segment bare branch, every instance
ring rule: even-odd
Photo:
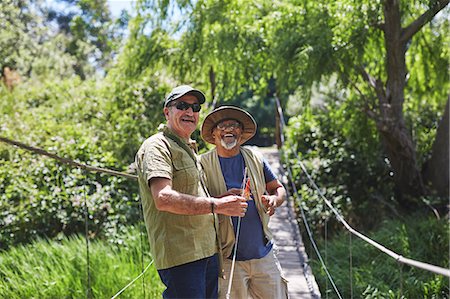
[[[408,42],[412,37],[415,34],[425,25],[432,20],[434,16],[448,5],[450,0],[438,0],[424,13],[409,25],[405,28],[402,31],[400,40],[404,43]]]
[[[365,69],[364,67],[360,67],[360,71],[364,80],[370,84],[370,86],[371,86],[375,89],[377,88],[376,83],[376,82],[375,78],[370,75]]]
[[[375,91],[380,102],[381,103],[385,103],[386,101],[386,93],[381,80],[377,79],[372,76],[366,71],[364,67],[361,66],[359,69],[365,81],[368,82],[370,86],[374,88]]]
[[[359,88],[353,80],[352,80],[346,76],[348,81],[353,88],[354,88],[364,101],[362,111],[370,118],[376,121],[377,121],[377,115],[376,111],[373,110],[370,105],[372,104],[373,106],[373,100],[366,96]]]

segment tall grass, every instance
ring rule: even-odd
[[[440,298],[449,298],[449,278],[420,269],[401,264],[357,237],[346,232],[340,234],[328,241],[321,240],[317,243],[327,267],[341,295],[345,298]],[[366,234],[370,238],[403,256],[439,266],[445,268],[449,268],[449,219],[438,219],[415,215],[408,217],[405,221],[393,220],[384,221],[377,230]],[[313,258],[311,265],[323,297],[328,298],[338,298],[327,278],[325,273],[313,252],[308,252],[309,257]]]
[[[104,241],[92,241],[89,245],[89,272],[87,265],[87,246],[85,236],[76,236],[57,241],[39,240],[29,245],[18,246],[0,253],[0,298],[20,299],[27,298],[110,298],[140,274],[152,260],[148,253],[147,237],[142,238],[138,229],[132,228],[124,237],[120,245],[114,244]],[[151,265],[144,275],[122,293],[118,298],[161,298],[161,294],[164,288],[153,265]]]

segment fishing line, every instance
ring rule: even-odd
[[[240,228],[241,220],[242,216],[238,218],[237,227],[234,249],[232,263],[231,267],[229,280],[228,287],[226,295],[226,299],[230,299],[230,294],[231,290],[234,271],[236,257],[237,253],[237,249],[239,237]],[[247,167],[245,167],[244,170],[244,176],[242,184],[242,192],[241,196],[244,197],[246,192],[247,171]]]

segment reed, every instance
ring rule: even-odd
[[[77,236],[65,237],[59,241],[41,239],[31,244],[14,247],[0,253],[0,298],[20,299],[27,298],[110,298],[141,273],[152,260],[148,252],[147,239],[142,240],[142,236],[137,228],[130,228],[121,241],[113,243],[102,240],[91,241],[89,245],[89,271],[87,264],[87,251],[86,240],[84,236]],[[117,298],[161,298],[161,294],[164,288],[153,265],[152,264],[141,278],[123,292]]]

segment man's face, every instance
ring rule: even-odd
[[[164,108],[164,112],[167,122],[167,126],[178,135],[182,138],[189,139],[191,135],[197,127],[198,122],[199,118],[199,111],[195,112],[193,111],[193,107],[186,104],[199,104],[198,99],[194,96],[188,94],[168,104],[168,106]],[[185,104],[179,104],[183,101]]]
[[[216,147],[223,148],[227,150],[230,150],[238,146],[241,138],[242,130],[242,126],[237,120],[232,119],[226,120],[220,122],[213,130],[212,134],[214,138]]]

